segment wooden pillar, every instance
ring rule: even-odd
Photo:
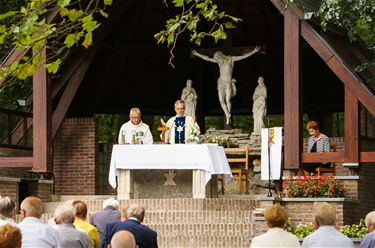
[[[299,38],[300,34],[299,27],[299,19],[293,12],[291,9],[286,9],[284,16],[284,129],[284,169],[298,169],[300,164],[301,144],[301,120],[300,107],[301,103],[300,98],[300,49]]]
[[[346,166],[358,166],[359,158],[359,103],[357,98],[355,98],[351,91],[345,86],[345,135],[344,139],[345,147],[345,159],[344,159]]]
[[[51,133],[52,128],[51,121],[51,92],[49,80],[47,78],[47,72],[45,68],[41,67],[38,71],[34,73],[33,78],[33,158],[34,156],[33,171],[36,172],[52,172],[52,152]],[[46,57],[46,52],[45,49],[42,53],[42,56]]]

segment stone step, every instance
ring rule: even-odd
[[[203,199],[181,198],[167,198],[163,199],[144,199],[120,200],[120,206],[124,206],[136,202],[138,202],[144,205],[147,211],[158,211],[165,210],[172,211],[177,210],[181,211],[198,210],[223,211],[227,210],[232,211],[248,211],[252,209],[256,204],[256,199],[226,198],[209,198]],[[96,212],[101,210],[103,201],[102,199],[88,199],[84,200],[88,207],[88,212]],[[53,213],[54,209],[61,202],[50,202],[43,205],[45,206],[44,211],[46,213]],[[71,199],[81,199],[80,196],[75,196]]]
[[[249,237],[252,233],[252,224],[227,223],[209,224],[204,223],[194,224],[190,223],[184,224],[166,224],[162,223],[160,224],[148,224],[149,227],[157,232],[159,237],[177,237],[181,236],[185,237],[198,236],[211,236],[215,237],[234,236],[241,236]]]
[[[180,247],[189,248],[197,248],[197,247],[201,248],[205,247],[226,248],[247,248],[250,246],[249,237],[245,236],[189,236],[191,237],[185,236],[170,237],[166,236],[162,237],[158,236],[158,246],[162,248],[182,248]]]
[[[200,210],[196,211],[146,211],[145,220],[149,224],[156,224],[160,223],[173,224],[180,224],[190,223],[194,224],[199,223],[239,223],[250,224],[251,222],[252,211],[217,211]],[[53,217],[53,213],[48,213],[42,215],[42,221],[46,223],[49,219]],[[92,213],[89,213],[88,218],[89,220]]]

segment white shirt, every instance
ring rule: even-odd
[[[291,233],[288,232],[280,228],[276,227],[272,228],[268,228],[270,229],[265,233],[254,238],[251,242],[251,248],[262,247],[300,247],[300,244],[297,237]]]
[[[123,144],[122,136],[123,137],[124,135],[125,140],[125,144],[132,144],[133,142],[133,135],[137,136],[136,137],[136,138],[140,138],[142,142],[142,144],[151,144],[153,143],[153,139],[149,126],[141,121],[139,124],[135,125],[129,121],[127,123],[123,124],[120,130],[118,138],[118,144]]]
[[[17,226],[14,220],[10,218],[6,218],[4,219],[0,219],[0,227],[5,225],[9,224],[13,226]]]
[[[303,242],[302,247],[338,247],[342,248],[347,247],[353,248],[355,247],[351,239],[342,234],[333,226],[320,226],[317,230],[305,238]]]
[[[22,248],[52,248],[57,247],[57,231],[53,228],[43,223],[38,219],[34,217],[25,217],[18,225],[22,234]]]

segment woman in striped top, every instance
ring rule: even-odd
[[[317,152],[329,152],[330,150],[330,145],[329,138],[324,134],[319,131],[319,127],[316,121],[311,121],[307,123],[307,131],[309,132],[310,136],[308,140],[308,147],[307,151],[308,153]],[[316,168],[321,167],[326,167],[326,168],[331,166],[331,163],[304,163],[302,166],[304,171],[304,175],[310,175],[310,174],[315,172]]]

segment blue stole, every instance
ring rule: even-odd
[[[185,143],[185,123],[186,117],[184,116],[182,117],[176,117],[175,120],[174,137],[175,135],[175,144],[181,144]],[[180,132],[177,130],[181,130]]]

